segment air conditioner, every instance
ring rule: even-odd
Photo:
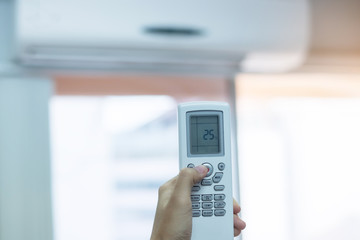
[[[233,71],[261,72],[266,71],[285,71],[296,67],[302,63],[308,49],[309,21],[308,1],[304,0],[166,0],[18,0],[16,10],[16,58],[21,64],[29,67],[77,69],[88,68],[103,69],[151,68],[166,69],[200,69],[201,71],[219,69]]]

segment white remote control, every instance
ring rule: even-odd
[[[180,169],[187,167],[191,168],[201,164],[206,166],[209,171],[205,178],[199,183],[193,186],[191,195],[192,207],[192,240],[231,240],[234,238],[233,231],[233,208],[232,185],[231,146],[230,113],[229,104],[221,102],[190,102],[181,104],[178,107],[179,148],[179,157]]]

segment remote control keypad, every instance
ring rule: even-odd
[[[225,194],[220,193],[225,189],[225,185],[219,184],[223,177],[224,173],[222,172],[225,167],[225,163],[219,163],[217,167],[218,167],[219,172],[215,172],[212,176],[213,171],[216,170],[210,163],[202,163],[210,170],[206,176],[212,178],[207,178],[203,179],[200,183],[193,186],[192,191],[191,199],[192,203],[192,217],[210,217],[214,216],[219,217],[226,215],[226,210],[224,209],[226,205],[225,198],[226,198]],[[216,192],[220,192],[217,194],[197,194],[201,188],[207,187],[211,186]],[[194,167],[194,164],[190,163],[187,167]]]

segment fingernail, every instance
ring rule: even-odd
[[[199,173],[203,175],[204,174],[208,172],[207,166],[206,168],[204,165],[198,165],[200,166],[196,166],[194,169],[199,172]]]

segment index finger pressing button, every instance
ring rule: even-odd
[[[203,165],[208,168],[208,172],[206,176],[207,177],[211,176],[211,175],[213,172],[213,167],[210,163],[206,162],[201,165]]]

